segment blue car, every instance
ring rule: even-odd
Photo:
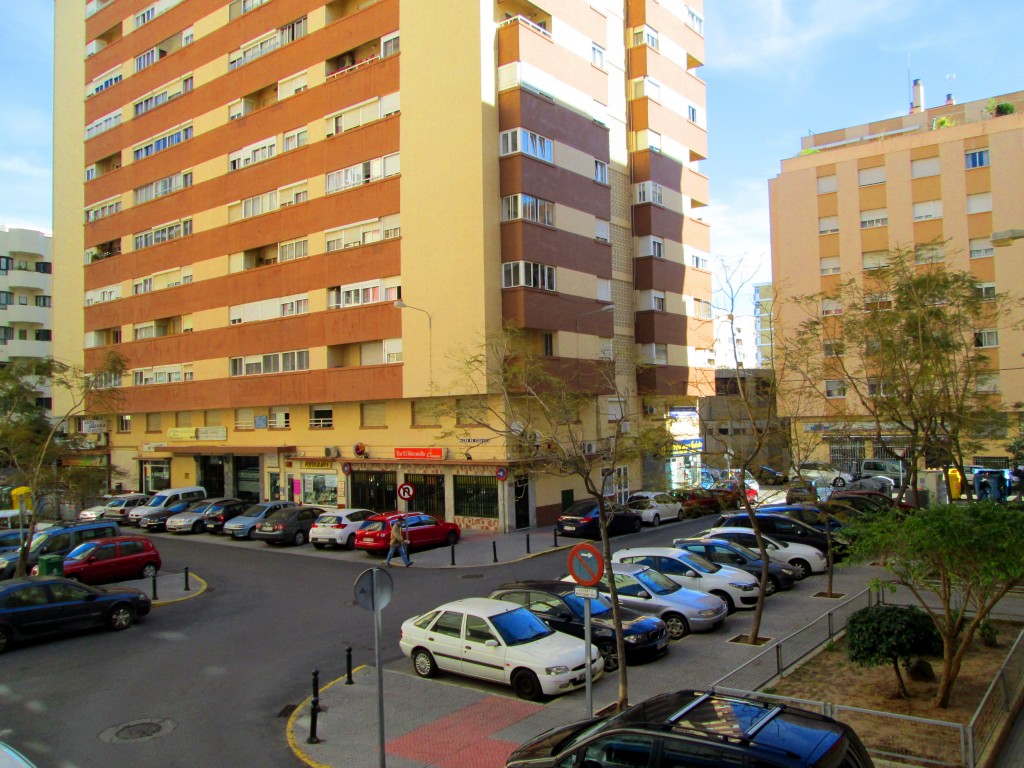
[[[17,529],[0,530],[0,552],[19,549],[22,544],[24,537],[28,536],[28,529]]]

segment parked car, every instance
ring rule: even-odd
[[[144,504],[139,505],[130,510],[128,518],[130,523],[138,525],[141,518],[147,514],[164,508],[186,502],[192,503],[204,499],[207,495],[205,489],[201,486],[185,486],[181,487],[165,489],[156,493]]]
[[[757,604],[758,581],[740,569],[710,562],[701,556],[689,551],[672,547],[646,547],[620,550],[612,554],[612,562],[631,563],[651,567],[682,587],[713,595],[723,600],[731,613],[738,608],[752,608]]]
[[[796,480],[790,483],[786,489],[785,504],[815,503],[822,498],[827,498],[833,487],[827,486],[823,489],[819,489],[815,480],[806,479],[804,480]],[[819,494],[819,490],[825,490],[825,493]]]
[[[884,511],[897,507],[905,511],[912,511],[916,507],[905,502],[897,502],[891,495],[872,491],[852,490],[844,488],[836,491],[830,496],[829,501],[845,503],[862,512]]]
[[[888,479],[897,487],[902,486],[908,472],[900,459],[875,459],[864,459],[859,463],[858,478],[875,477],[884,477]]]
[[[681,504],[667,493],[642,491],[633,493],[628,497],[626,507],[640,514],[642,522],[657,527],[664,520],[684,520]]]
[[[181,533],[203,533],[206,529],[206,515],[215,504],[230,500],[222,498],[213,498],[203,500],[192,505],[183,511],[173,515],[167,519],[165,527],[168,532]]]
[[[657,571],[647,566],[635,564],[613,562],[612,569],[620,604],[633,610],[656,615],[664,622],[672,639],[677,639],[693,632],[707,632],[715,628],[725,620],[728,614],[728,608],[725,602],[719,597],[683,588]],[[600,593],[607,596],[611,593],[606,574],[596,586]],[[572,576],[564,576],[562,581],[573,582]]]
[[[32,762],[20,752],[10,745],[0,742],[0,765],[3,768],[39,768],[36,764]]]
[[[757,553],[733,541],[711,538],[673,540],[673,546],[690,552],[703,558],[709,562],[742,570],[760,581],[762,574],[763,561]],[[769,557],[767,582],[765,588],[766,595],[770,595],[780,590],[788,590],[792,588],[796,579],[794,570],[788,566],[772,561]]]
[[[761,533],[770,559],[789,565],[793,569],[795,578],[800,581],[813,573],[821,573],[827,571],[827,559],[822,551],[811,545],[786,541]],[[756,536],[750,528],[724,527],[709,529],[698,534],[701,537],[711,537],[737,542],[757,554],[758,548]],[[678,540],[673,540],[675,546]]]
[[[712,485],[709,490],[713,495],[717,496],[722,509],[733,509],[742,508],[744,495],[749,499],[751,494],[748,490],[746,494],[737,482],[729,480],[721,480]],[[750,503],[756,502],[756,492],[754,492]]]
[[[279,508],[263,518],[256,526],[254,538],[270,544],[290,543],[297,546],[301,546],[309,540],[310,532],[316,519],[326,512],[321,507],[301,506]]]
[[[786,483],[788,478],[783,472],[767,466],[759,466],[755,472],[755,475],[762,484],[769,485],[782,485]]]
[[[236,498],[216,500],[204,513],[204,523],[207,533],[217,534],[223,531],[226,522],[242,514],[249,506],[245,501]]]
[[[174,504],[151,510],[138,519],[138,527],[154,532],[166,531],[166,525],[169,519],[174,516],[204,505],[204,501],[186,501],[182,500]]]
[[[0,585],[0,654],[9,649],[14,642],[98,626],[106,626],[113,630],[125,630],[139,617],[148,614],[151,608],[150,598],[139,590],[129,587],[92,587],[59,577],[30,577],[8,580]]]
[[[78,513],[78,520],[111,519],[121,522],[125,522],[131,509],[144,504],[151,498],[148,494],[133,493],[118,495],[108,500],[105,504],[87,508]]]
[[[774,539],[813,546],[823,553],[827,553],[828,542],[824,532],[784,515],[757,511],[756,516],[761,533],[770,535]],[[723,514],[712,524],[712,528],[735,527],[751,529],[752,525],[747,512]],[[838,554],[834,551],[834,557]]]
[[[390,549],[390,530],[392,525],[398,523],[404,526],[410,550],[429,548],[435,546],[456,544],[461,536],[461,528],[454,522],[443,521],[428,515],[417,513],[406,514],[393,512],[373,515],[365,520],[356,534],[355,546],[359,549],[379,554],[385,554]]]
[[[411,618],[402,624],[400,642],[401,651],[412,659],[415,671],[422,677],[431,677],[441,670],[509,685],[520,698],[531,700],[565,693],[585,685],[586,664],[590,663],[594,680],[599,677],[604,667],[603,658],[596,647],[587,648],[579,639],[552,629],[525,608],[506,601],[483,598],[468,598],[446,603],[427,613]]]
[[[611,766],[682,768],[692,766],[756,766],[760,768],[874,768],[871,758],[854,730],[845,723],[794,707],[715,693],[685,690],[657,695],[622,712],[553,728],[516,749],[506,761],[506,768],[556,768],[562,766],[598,767]]]
[[[29,548],[27,558],[27,565],[29,569],[38,563],[41,556],[46,554],[65,555],[81,544],[96,539],[118,536],[120,532],[118,524],[112,521],[99,520],[91,522],[74,522],[55,525],[42,530],[36,530]],[[14,574],[18,559],[18,551],[0,555],[0,580],[11,578]]]
[[[597,500],[585,499],[573,503],[556,519],[556,529],[559,535],[596,539],[600,538],[598,515],[599,511]],[[622,505],[612,504],[612,518],[608,525],[609,535],[638,532],[641,528],[642,519],[639,513]]]
[[[797,520],[811,527],[822,531],[826,531],[826,520],[829,529],[833,534],[842,528],[842,523],[837,516],[829,511],[829,501],[816,505],[804,504],[782,505],[769,505],[760,507],[759,511],[767,513],[780,514]],[[844,513],[851,508],[845,508],[833,506]]]
[[[702,467],[700,470],[700,483],[701,487],[708,489],[721,478],[721,471],[717,469],[709,467]]]
[[[725,472],[723,478],[738,483],[742,480],[747,495],[751,503],[755,502],[760,489],[760,485],[756,478],[747,470],[742,470],[743,474],[741,478],[739,469],[733,469]]]
[[[679,502],[686,517],[698,517],[708,514],[721,512],[726,508],[723,503],[723,496],[704,488],[677,488],[670,492],[671,496]]]
[[[135,536],[120,536],[115,538],[96,539],[80,545],[65,556],[63,566],[63,575],[67,578],[89,584],[96,584],[112,581],[149,578],[157,574],[162,564],[160,555],[150,538]],[[38,564],[32,568],[32,575],[38,575]]]
[[[829,485],[840,487],[855,479],[853,475],[824,462],[808,461],[799,463],[790,469],[789,476],[791,481],[802,480],[814,480],[819,487]]]
[[[584,599],[575,596],[575,587],[568,582],[557,581],[525,581],[499,585],[487,597],[507,601],[527,608],[553,629],[582,639],[585,635]],[[627,659],[656,656],[668,650],[669,636],[665,623],[656,617],[619,606]],[[616,647],[616,634],[610,602],[604,596],[591,601],[591,639],[604,657],[605,672],[615,671],[619,665]]]
[[[310,538],[315,548],[321,549],[327,546],[343,547],[354,550],[356,533],[364,521],[374,513],[370,510],[364,509],[345,509],[323,513],[315,522],[310,533]]]
[[[21,528],[8,529],[0,530],[0,552],[15,550],[20,548],[25,540],[30,534],[29,529]]]
[[[241,513],[223,524],[223,531],[235,539],[252,539],[256,525],[268,515],[281,508],[298,506],[296,502],[279,500],[254,504],[248,507]]]

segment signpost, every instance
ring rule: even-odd
[[[386,768],[383,681],[383,672],[381,658],[381,610],[390,603],[393,592],[393,581],[389,573],[379,568],[371,568],[361,572],[354,585],[354,597],[359,606],[374,613],[375,661],[377,675],[379,763],[380,768]]]
[[[578,585],[573,592],[584,601],[584,639],[587,657],[585,664],[586,697],[587,717],[593,717],[592,669],[590,661],[592,635],[591,620],[591,600],[598,597],[597,585],[604,574],[604,559],[600,551],[593,544],[581,543],[574,546],[569,552],[568,561],[569,573]]]

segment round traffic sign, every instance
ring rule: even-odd
[[[498,480],[503,482],[507,480],[508,474],[507,468],[503,467],[498,467],[495,471],[495,475]]]
[[[351,474],[352,470],[352,466],[350,462],[346,462],[342,464],[342,471],[346,476]]]
[[[570,551],[568,558],[568,570],[573,579],[582,586],[590,587],[599,583],[604,574],[604,559],[597,547],[589,543],[581,543],[574,546]]]
[[[414,486],[408,483],[401,483],[397,489],[397,494],[400,499],[407,502],[413,499],[415,495],[415,490]]]
[[[391,575],[385,570],[378,568],[371,568],[361,572],[354,585],[354,598],[358,605],[367,610],[372,611],[386,607],[391,600],[393,592],[393,581]]]

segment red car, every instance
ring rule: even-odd
[[[89,584],[98,584],[103,582],[146,578],[156,575],[162,564],[160,554],[149,538],[132,536],[95,539],[81,544],[65,556],[63,567],[66,578]],[[33,575],[37,574],[38,566],[32,569]]]
[[[453,522],[441,521],[431,516],[418,513],[405,514],[392,512],[372,515],[366,519],[356,534],[355,547],[367,551],[382,554],[387,552],[390,546],[390,530],[392,524],[400,524],[403,518],[410,550],[442,545],[453,545],[460,539],[461,528]]]
[[[720,495],[703,488],[681,488],[671,491],[669,495],[681,503],[685,515],[689,517],[699,517],[706,514],[719,513],[728,507],[722,501]]]
[[[742,507],[743,490],[738,482],[730,480],[716,482],[709,490],[714,494],[718,496],[725,509],[733,509]],[[757,495],[757,491],[752,488],[748,487],[745,489],[748,501],[752,504],[756,503]]]

